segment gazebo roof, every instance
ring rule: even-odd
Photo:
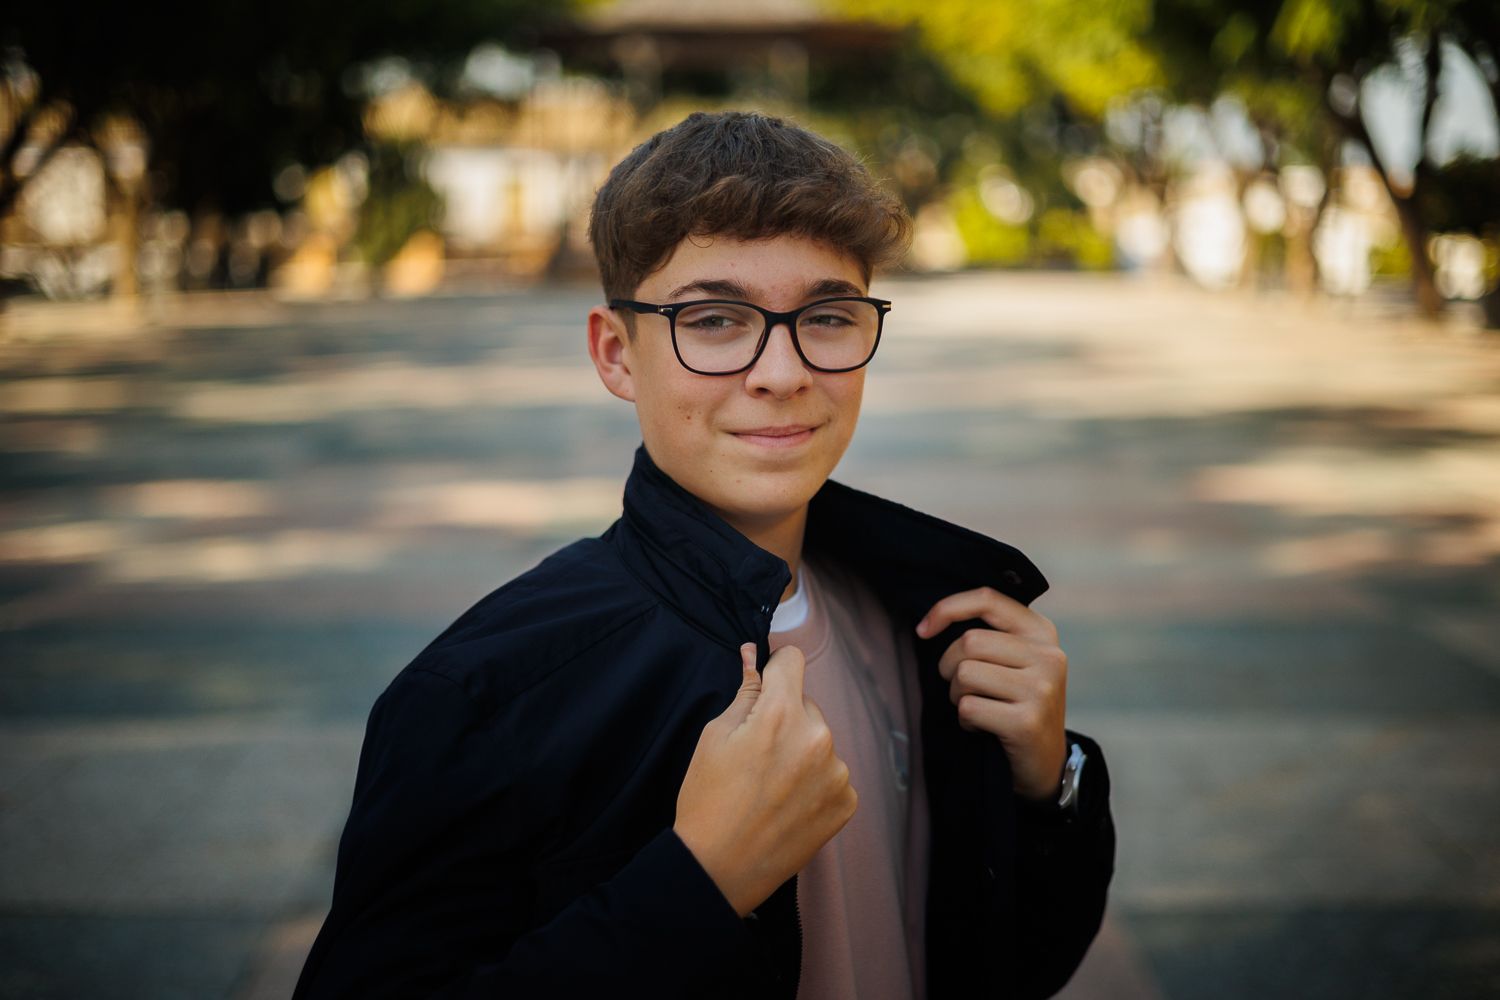
[[[720,65],[726,53],[788,41],[798,42],[814,52],[854,54],[888,50],[896,44],[902,29],[851,16],[816,0],[753,0],[744,3],[721,0],[617,0],[580,10],[570,23],[546,33],[547,42],[576,56],[606,53],[614,41],[648,39],[665,46],[664,55],[675,64]]]
[[[850,17],[832,14],[818,0],[758,0],[754,3],[726,3],[721,0],[617,0],[579,13],[579,26],[601,33],[620,33],[748,31],[757,33],[822,27],[850,23]]]

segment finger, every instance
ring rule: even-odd
[[[1036,638],[1048,638],[1048,626],[1024,604],[990,587],[983,587],[956,593],[937,601],[918,625],[917,634],[924,639],[935,635],[954,622],[976,619],[982,620],[995,629]]]
[[[761,696],[762,682],[759,672],[755,669],[756,657],[756,647],[752,642],[740,646],[742,661],[742,678],[741,685],[731,702],[720,717],[734,724],[742,722],[752,711],[754,706]]]
[[[805,659],[801,650],[794,645],[784,645],[772,654],[763,672],[762,697],[785,701],[794,705],[802,702]]]
[[[960,661],[950,682],[949,689],[950,701],[956,705],[964,694],[970,694],[1002,701],[1015,702],[1026,700],[1034,691],[1025,676],[1012,669],[983,661],[970,659]]]
[[[1028,710],[1017,703],[1002,701],[971,694],[960,699],[956,704],[959,721],[962,728],[988,732],[1004,740],[1014,739],[1023,734],[1029,722]]]
[[[739,646],[742,660],[742,690],[752,688],[758,691],[761,685],[761,677],[757,665],[757,650],[755,644],[747,642]]]
[[[812,698],[804,696],[803,701],[804,708],[809,718],[815,723],[820,725],[827,726],[827,722],[820,708]]]
[[[1032,640],[1012,634],[984,628],[972,628],[966,630],[945,649],[938,663],[939,674],[945,679],[950,679],[958,662],[963,659],[981,659],[1012,668],[1023,668],[1038,660],[1038,649]]]

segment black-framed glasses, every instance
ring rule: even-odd
[[[680,363],[689,371],[705,375],[733,375],[753,367],[769,341],[769,333],[776,325],[787,324],[797,353],[807,366],[820,372],[848,372],[862,367],[873,358],[891,301],[869,297],[841,296],[820,299],[790,311],[778,312],[745,301],[726,299],[705,299],[666,304],[655,304],[623,299],[610,299],[609,307],[665,316],[669,321],[674,351]]]

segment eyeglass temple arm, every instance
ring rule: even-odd
[[[612,299],[609,303],[610,308],[626,308],[637,313],[667,313],[669,308],[649,303],[624,299]]]

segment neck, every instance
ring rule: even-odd
[[[799,568],[807,518],[807,504],[790,514],[780,517],[750,520],[735,517],[722,511],[717,512],[728,523],[760,547],[782,558],[787,564],[792,576],[780,599],[784,601],[796,593],[797,572]]]

